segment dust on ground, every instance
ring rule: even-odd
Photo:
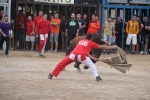
[[[99,73],[103,80],[100,82],[96,82],[94,78],[90,69],[86,70],[82,70],[82,72],[78,72],[73,66],[73,64],[71,64],[66,67],[66,71],[63,71],[58,77],[51,80],[47,79],[47,77],[50,72],[54,67],[66,54],[62,52],[54,53],[45,53],[46,58],[42,58],[38,57],[38,52],[20,51],[10,51],[10,54],[8,58],[4,56],[4,51],[0,51],[0,100],[150,100],[150,55],[133,55],[127,54],[128,62],[133,64],[130,70],[125,74],[124,74],[109,66],[105,64],[100,61],[96,63],[97,69]],[[101,58],[117,55],[115,53],[110,55],[102,55]],[[82,63],[81,68],[84,66]]]

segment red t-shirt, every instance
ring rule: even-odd
[[[88,55],[90,51],[94,48],[98,48],[99,45],[98,44],[93,42],[90,40],[85,39],[80,41],[72,52],[72,53],[77,54],[84,55]]]
[[[38,23],[42,18],[43,17],[38,16],[34,18],[35,28],[35,30]]]
[[[48,34],[48,31],[50,31],[50,34],[54,34],[53,33],[52,27],[49,20],[44,21],[43,19],[39,21],[37,25],[35,31],[37,36],[39,34],[37,33],[44,34]]]
[[[34,22],[32,21],[27,21],[26,26],[27,24],[27,28],[26,35],[30,36],[30,34],[33,30],[33,26]]]

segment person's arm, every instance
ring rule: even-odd
[[[5,38],[6,36],[5,32],[4,34],[3,32],[1,28],[0,27],[0,32]]]
[[[144,28],[144,26],[141,22],[140,26],[140,30]]]
[[[9,27],[10,33],[10,37],[13,38],[12,26],[10,23],[10,29]]]
[[[58,24],[59,23],[53,22],[51,22],[51,25],[57,26]]]
[[[128,35],[129,31],[129,24],[127,22],[126,27],[126,32]]]
[[[79,25],[78,21],[76,21],[76,25],[77,31],[76,36],[78,36],[79,30]]]
[[[35,28],[36,37],[38,38],[38,35],[40,27],[40,22],[38,22]]]
[[[53,34],[53,32],[51,24],[49,24],[50,35],[51,34]]]
[[[136,27],[137,31],[136,29],[136,34],[140,33],[139,32],[139,26],[138,21]]]
[[[66,24],[66,30],[65,35],[67,36],[69,24],[69,21],[67,21]]]
[[[145,29],[149,31],[150,31],[150,26],[145,26]]]
[[[115,36],[115,28],[113,28],[113,36]]]
[[[99,45],[98,48],[101,49],[117,49],[119,47],[117,45],[111,46],[103,45]]]
[[[97,23],[96,25],[91,28],[99,29],[100,27],[99,23],[98,25]]]
[[[99,62],[99,58],[96,58],[89,54],[87,56],[91,59],[92,59],[97,62],[98,60]]]
[[[84,20],[83,21],[83,26],[79,27],[81,28],[85,28],[86,26],[86,24]]]

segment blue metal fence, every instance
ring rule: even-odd
[[[108,0],[99,0],[102,1],[102,15],[101,26],[104,24],[105,20],[105,18],[110,16],[110,13],[109,13],[111,9],[114,9],[115,11],[115,17],[114,15],[115,18],[118,17],[118,12],[119,14],[118,9],[120,10],[121,9],[123,13],[122,15],[122,19],[123,21],[127,19],[126,18],[127,15],[129,19],[128,20],[132,18],[133,13],[134,15],[134,11],[135,11],[139,12],[137,14],[140,16],[145,16],[150,17],[150,12],[149,14],[150,10],[150,6],[145,6],[137,5],[139,6],[135,5],[126,5],[112,4],[107,4],[106,1]],[[124,48],[124,32],[122,32],[122,48]],[[107,11],[107,16],[105,16],[105,8]],[[125,26],[124,27],[124,23],[123,22],[122,29],[123,30]],[[126,14],[127,9],[129,12],[129,14]]]

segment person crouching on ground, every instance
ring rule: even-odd
[[[86,39],[80,41],[72,52],[62,60],[58,63],[49,75],[48,78],[51,79],[52,79],[54,75],[56,78],[59,74],[67,65],[72,63],[73,62],[78,61],[85,64],[86,65],[90,67],[94,75],[94,78],[95,76],[97,81],[98,81],[102,80],[100,76],[99,77],[95,64],[90,60],[92,59],[96,61],[100,60],[99,59],[94,57],[89,54],[90,51],[95,48],[104,49],[117,49],[117,46],[116,45],[114,46],[99,45],[91,41],[92,37],[92,35],[91,34],[87,34],[86,37]]]
[[[52,26],[51,25],[49,20],[47,20],[47,14],[44,14],[43,19],[39,21],[38,25],[37,23],[36,32],[36,38],[38,38],[38,34],[39,32],[40,40],[40,45],[38,50],[39,54],[39,56],[44,57],[45,57],[44,54],[45,46],[48,39],[48,33],[50,30],[50,34],[53,36]]]
[[[11,25],[8,21],[8,15],[5,15],[4,20],[5,21],[0,24],[0,35],[1,41],[0,42],[0,46],[1,48],[4,42],[5,40],[6,42],[6,48],[5,55],[7,58],[9,53],[8,49],[9,51],[10,41],[10,37],[13,38],[11,27]],[[10,33],[9,35],[9,31],[10,29]]]

